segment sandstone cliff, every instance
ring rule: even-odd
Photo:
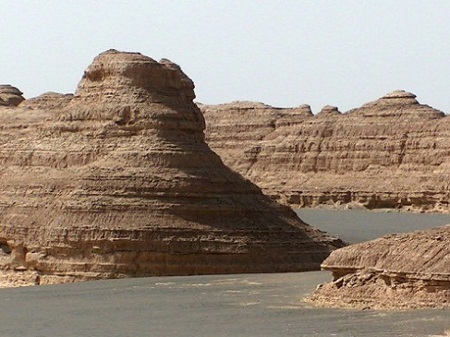
[[[449,261],[450,253],[450,224],[441,228],[415,232],[406,234],[391,235],[372,241],[354,245],[340,249],[332,253],[322,264],[323,269],[333,271],[333,282],[320,286],[309,300],[319,305],[385,308],[450,307],[450,265]]]
[[[449,119],[440,111],[419,103],[413,94],[403,91],[394,91],[386,96],[343,114],[335,107],[328,106],[315,116],[307,112],[296,114],[295,110],[274,108],[263,104],[235,103],[213,106],[201,105],[207,122],[206,139],[211,148],[221,156],[225,163],[261,187],[266,194],[294,207],[314,207],[324,205],[335,207],[357,204],[369,208],[399,208],[426,211],[450,212],[449,200],[450,196],[450,124]]]
[[[302,223],[289,208],[275,203],[263,195],[257,187],[224,165],[221,160],[204,142],[204,118],[194,102],[194,85],[178,66],[166,60],[158,62],[138,53],[125,53],[112,50],[99,55],[87,69],[74,96],[50,93],[23,102],[17,107],[0,108],[0,169],[2,180],[0,195],[0,264],[9,278],[25,280],[37,273],[42,283],[129,276],[291,271],[316,269],[333,248],[342,246],[342,242]]]

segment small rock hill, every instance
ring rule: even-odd
[[[289,208],[277,204],[262,194],[259,188],[224,165],[219,157],[204,142],[204,117],[194,102],[194,84],[177,65],[167,60],[157,61],[137,53],[127,53],[111,50],[97,56],[85,72],[74,96],[50,93],[22,102],[18,107],[1,107],[0,112],[0,169],[2,180],[0,192],[0,266],[18,279],[32,273],[42,283],[131,276],[298,271],[316,269],[332,250],[344,244],[303,223]]]
[[[450,308],[450,265],[449,261],[450,251],[450,225],[439,228],[405,234],[391,235],[372,241],[346,247],[333,252],[322,264],[323,269],[332,271],[334,280],[319,287],[310,299],[314,303],[322,306],[402,309],[407,308]]]

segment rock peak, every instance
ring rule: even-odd
[[[21,102],[25,100],[23,96],[22,95],[23,93],[17,88],[13,86],[8,84],[3,84],[5,85],[0,85],[0,105],[13,106],[18,106]]]
[[[135,130],[150,129],[159,131],[166,130],[189,130],[197,132],[198,139],[202,139],[205,126],[203,117],[199,109],[192,100],[195,98],[193,82],[181,69],[178,65],[166,59],[160,62],[139,53],[109,50],[98,55],[85,71],[66,113],[58,117],[62,120],[109,120],[123,127],[128,127],[132,125]],[[172,113],[166,113],[169,108]]]
[[[396,90],[387,94],[380,99],[386,99],[405,98],[410,98],[415,99],[417,96],[414,94],[410,92],[408,92],[404,90]]]
[[[395,90],[374,101],[366,103],[359,108],[353,109],[347,113],[358,114],[368,117],[392,117],[407,116],[410,118],[433,119],[441,118],[446,115],[442,112],[427,105],[421,104],[418,101],[415,94],[402,90]]]
[[[404,90],[395,90],[383,96],[375,102],[378,102],[382,104],[395,105],[418,105],[419,103],[416,99],[416,95],[410,92],[408,92]]]
[[[318,116],[326,116],[337,115],[341,115],[341,113],[336,106],[326,105],[321,110],[317,115]]]
[[[291,110],[292,114],[295,114],[302,115],[310,117],[313,116],[313,113],[311,109],[311,106],[307,104],[303,104],[293,108]]]
[[[160,63],[151,58],[135,52],[122,52],[112,49],[98,55],[84,73],[83,77],[78,86],[76,92],[77,97],[90,96],[93,92],[109,95],[112,91],[121,93],[121,95],[128,93],[135,96],[138,95],[142,97],[149,94],[156,100],[161,100],[161,96],[169,96],[181,98],[188,101],[192,101],[195,98],[193,82],[186,76],[178,65],[166,59],[162,59]]]
[[[73,94],[64,94],[53,92],[47,92],[41,95],[25,100],[22,104],[21,102],[21,107],[30,109],[34,110],[37,109],[41,109],[49,111],[52,110],[62,110],[70,101],[73,97]]]

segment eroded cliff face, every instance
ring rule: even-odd
[[[305,224],[288,208],[275,203],[261,193],[260,189],[224,165],[221,160],[204,142],[204,117],[194,102],[194,84],[176,65],[167,60],[157,62],[138,53],[125,53],[112,50],[99,55],[87,69],[74,96],[50,93],[23,102],[17,107],[0,108],[0,167],[1,177],[0,206],[0,264],[9,279],[26,281],[34,277],[42,283],[131,276],[256,272],[296,271],[316,269],[333,248],[343,246],[341,242]]]
[[[258,157],[264,146],[264,140],[266,136],[272,133],[281,126],[287,126],[313,116],[310,107],[307,105],[292,109],[282,109],[269,106],[262,103],[246,102],[234,102],[232,103],[212,106],[208,105],[199,105],[205,117],[207,124],[206,139],[226,164],[242,174],[247,174],[252,166],[256,163]]]
[[[449,182],[450,174],[450,120],[440,111],[419,103],[413,94],[403,91],[395,91],[383,97],[342,114],[335,107],[327,106],[319,114],[291,114],[290,109],[278,109],[263,105],[255,105],[250,109],[239,109],[239,103],[215,106],[201,106],[207,122],[206,141],[223,159],[225,163],[261,187],[266,194],[294,207],[311,207],[324,206],[337,207],[361,205],[367,208],[402,208],[406,210],[450,212],[449,202],[450,192]]]
[[[403,234],[391,235],[372,241],[346,247],[333,252],[322,264],[323,269],[332,271],[334,280],[329,283],[319,286],[310,299],[314,303],[321,306],[377,308],[418,308],[423,307],[440,308],[450,308],[450,302],[450,225],[440,228]]]

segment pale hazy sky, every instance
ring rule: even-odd
[[[12,84],[22,90],[27,98],[49,91],[73,92],[85,69],[97,54],[111,48],[127,51],[138,51],[157,60],[167,58],[179,64],[196,85],[197,100],[204,103],[221,103],[236,100],[251,100],[284,107],[310,104],[316,113],[325,104],[335,105],[344,111],[375,99],[393,90],[402,89],[416,93],[420,102],[450,113],[450,0],[309,0],[266,0],[208,0],[153,1],[149,0],[98,1],[92,0],[15,0],[2,2],[0,18],[0,83]]]

